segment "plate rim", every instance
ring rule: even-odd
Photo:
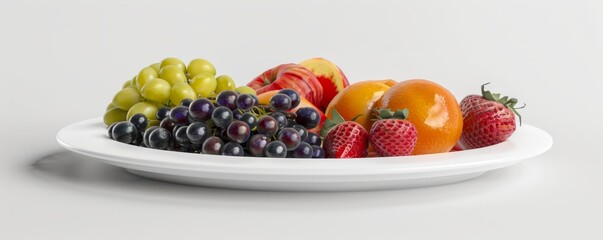
[[[553,139],[546,131],[525,123],[516,132],[534,131],[542,141],[538,149],[522,155],[510,157],[499,152],[513,147],[515,134],[508,140],[502,143],[478,149],[444,153],[399,157],[379,157],[352,159],[290,159],[243,157],[232,157],[209,155],[205,158],[191,160],[191,156],[199,154],[150,149],[116,142],[106,137],[106,129],[101,118],[93,118],[73,123],[64,127],[58,132],[56,138],[59,144],[68,150],[101,160],[106,163],[132,169],[167,173],[168,172],[184,174],[220,174],[258,176],[295,176],[299,177],[318,176],[324,177],[333,176],[393,176],[403,174],[410,174],[414,175],[443,173],[448,172],[452,175],[459,171],[468,172],[486,171],[510,165],[546,152],[552,147]],[[125,156],[90,150],[76,146],[69,140],[65,140],[65,136],[71,130],[86,124],[94,124],[104,127],[90,130],[97,134],[102,132],[109,147],[117,151],[129,151],[129,149],[137,149],[145,155],[145,159],[132,157],[130,153]],[[468,154],[490,156],[486,161],[464,160]],[[163,157],[169,155],[177,156],[179,159],[166,161],[156,159],[157,156]],[[183,156],[184,160],[178,157]]]

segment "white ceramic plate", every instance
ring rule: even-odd
[[[429,186],[456,182],[476,177],[487,171],[506,167],[545,152],[552,146],[552,137],[542,130],[526,124],[518,128],[510,139],[500,144],[475,150],[415,156],[353,159],[286,159],[220,156],[177,152],[151,149],[121,143],[109,139],[106,134],[106,129],[100,117],[75,123],[64,128],[57,134],[57,140],[62,146],[71,151],[92,157],[103,162],[125,168],[133,173],[144,177],[171,182],[213,187],[260,190],[299,191],[338,191],[373,190]]]

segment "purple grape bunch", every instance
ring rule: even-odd
[[[215,155],[262,157],[279,158],[325,158],[321,136],[308,130],[318,126],[320,122],[320,114],[314,108],[302,107],[292,111],[300,105],[301,97],[297,92],[291,89],[283,89],[272,96],[268,104],[260,106],[257,96],[229,90],[223,91],[213,98],[184,99],[178,105],[171,107],[160,107],[153,118],[148,118],[143,114],[136,114],[126,121],[111,124],[107,129],[109,138],[124,143],[155,149]]]

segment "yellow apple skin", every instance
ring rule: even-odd
[[[314,74],[322,86],[323,88],[323,96],[321,102],[317,106],[322,109],[326,109],[329,104],[334,97],[345,88],[350,85],[349,84],[348,80],[341,69],[329,60],[320,57],[316,57],[304,61],[299,64],[304,66]]]

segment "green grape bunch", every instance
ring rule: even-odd
[[[159,62],[144,67],[131,79],[123,83],[122,87],[114,96],[111,102],[105,110],[104,119],[104,123],[108,126],[116,122],[125,121],[137,114],[143,114],[149,119],[149,123],[147,127],[157,126],[159,122],[156,116],[158,109],[165,107],[171,108],[179,105],[181,101],[187,99],[194,100],[200,98],[211,98],[223,91],[237,89],[234,82],[233,78],[227,75],[222,75],[216,76],[217,72],[215,67],[210,61],[200,58],[192,59],[187,66],[179,58],[168,57]],[[253,89],[249,90],[246,86],[242,86],[238,89],[256,94]]]

